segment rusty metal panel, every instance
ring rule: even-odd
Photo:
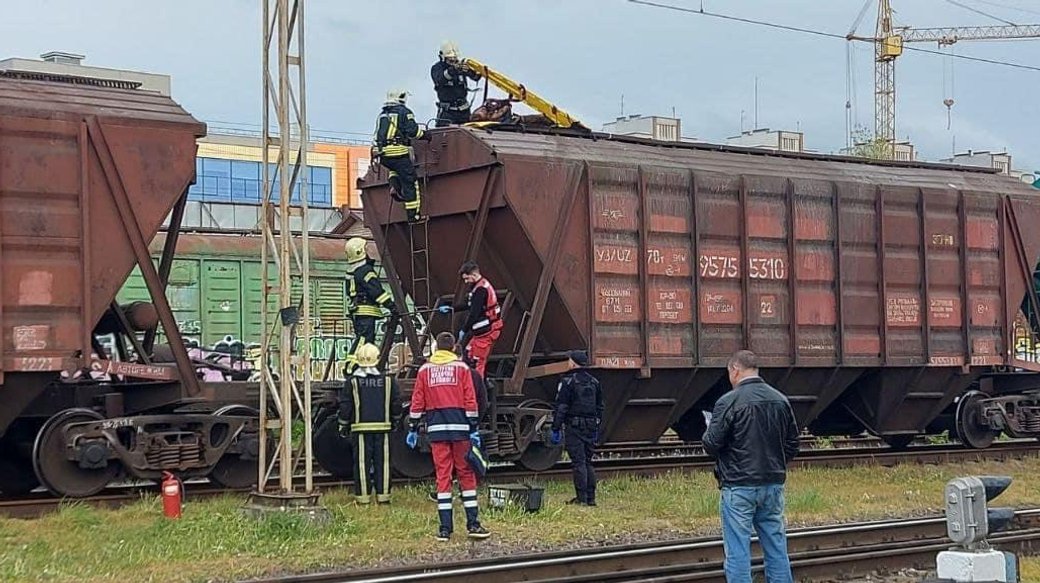
[[[194,176],[195,138],[204,134],[204,127],[168,98],[149,93],[0,78],[0,289],[3,371],[60,371],[62,359],[78,350],[89,354],[89,333],[113,299],[135,263],[132,247],[117,212],[94,145],[87,137],[86,122],[95,118],[107,130],[109,149],[125,190],[133,197],[133,214],[142,232],[150,239]]]

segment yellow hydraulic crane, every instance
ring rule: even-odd
[[[884,140],[887,145],[887,158],[894,158],[895,136],[895,61],[902,53],[904,43],[921,42],[936,42],[940,47],[952,45],[960,41],[977,40],[1003,40],[1040,38],[1040,24],[992,26],[922,28],[897,27],[893,24],[891,0],[879,0],[876,34],[873,38],[858,37],[851,33],[846,37],[850,40],[863,40],[873,42],[875,46],[875,138]]]
[[[470,70],[475,72],[508,94],[511,101],[524,103],[547,118],[554,126],[564,128],[587,129],[583,124],[566,112],[507,76],[472,58],[464,58],[461,63]]]

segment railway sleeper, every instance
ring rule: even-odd
[[[205,476],[213,472],[217,482],[230,486],[249,485],[226,483],[254,479],[259,446],[257,419],[249,416],[196,414],[164,414],[104,418],[92,409],[68,409],[53,416],[41,428],[33,447],[33,465],[40,482],[52,492],[61,496],[82,497],[97,493],[121,473],[137,479],[158,480],[164,471],[176,473],[181,479]]]

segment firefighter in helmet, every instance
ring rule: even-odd
[[[377,119],[372,149],[373,159],[377,159],[382,166],[388,169],[392,196],[403,203],[409,223],[421,220],[421,196],[416,166],[413,160],[411,147],[414,140],[429,138],[415,120],[413,112],[405,105],[408,93],[403,90],[393,89],[388,92],[381,112]]]
[[[439,54],[439,59],[431,68],[431,75],[437,98],[437,105],[438,109],[436,127],[442,127],[454,124],[462,124],[470,121],[471,112],[468,97],[468,86],[467,79],[480,80],[480,75],[466,67],[459,55],[456,45],[450,41],[442,44]]]
[[[357,366],[357,353],[365,343],[375,343],[377,321],[385,317],[383,308],[392,314],[397,312],[391,293],[384,289],[374,268],[375,261],[368,254],[365,240],[356,236],[348,240],[345,246],[348,273],[347,292],[350,313],[353,325],[355,340],[347,356],[346,372],[349,376]]]
[[[349,433],[354,451],[355,466],[354,485],[356,499],[359,504],[369,504],[374,491],[377,503],[389,503],[391,483],[389,437],[394,422],[401,412],[400,393],[397,383],[391,376],[382,374],[377,368],[380,356],[379,349],[373,344],[365,343],[360,346],[356,354],[357,366],[346,382],[341,396],[338,423],[341,436]]]

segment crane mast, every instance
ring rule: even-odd
[[[902,55],[904,43],[919,42],[935,42],[942,46],[952,45],[960,41],[977,40],[1003,40],[1040,38],[1040,24],[995,26],[915,28],[894,26],[890,0],[879,0],[876,33],[873,39],[848,35],[849,40],[866,40],[874,42],[875,48],[875,139],[883,141],[885,157],[894,158],[896,125],[895,96],[896,92],[895,77],[895,63],[897,58]]]

